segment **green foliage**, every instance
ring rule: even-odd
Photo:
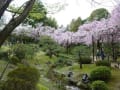
[[[101,60],[103,61],[98,61],[96,62],[96,66],[106,66],[110,67],[111,65],[111,63],[110,62],[106,60]]]
[[[45,19],[46,19],[46,17],[47,11],[43,4],[40,0],[36,0],[34,5],[33,6],[33,7],[29,14],[23,23],[26,24],[33,25],[31,26],[35,27],[36,23],[40,23],[41,22]],[[18,14],[22,12],[23,10],[23,8],[20,9],[19,7],[10,6],[9,9],[13,12],[17,12]]]
[[[27,23],[33,26],[35,26],[36,23],[40,23],[42,21],[46,18],[47,11],[44,6],[42,2],[40,0],[36,0],[35,4],[34,4],[32,9],[28,16],[28,18],[26,20]]]
[[[4,85],[3,86],[3,90],[35,90],[36,85],[39,79],[40,74],[39,73],[37,69],[32,67],[22,66],[20,67],[19,67],[16,69],[8,73],[8,78]]]
[[[12,51],[13,55],[14,55],[19,59],[24,59],[25,57],[25,47],[21,44],[17,44],[13,46]]]
[[[44,64],[48,62],[53,63],[57,60],[57,57],[53,56],[52,58],[49,58],[49,56],[46,56],[46,53],[40,50],[34,55],[33,59],[30,60],[29,59],[30,63],[35,64],[39,64],[37,65],[42,64]]]
[[[79,88],[83,90],[91,90],[91,86],[88,82],[88,84],[84,83],[80,83]]]
[[[64,52],[64,48],[57,44],[54,40],[47,36],[41,36],[39,43],[39,45],[42,49],[42,50],[46,52],[46,56],[47,55],[51,57],[53,55],[58,56],[60,52],[61,53]]]
[[[102,19],[103,18],[108,18],[109,13],[106,9],[102,8],[98,8],[100,9],[97,9],[93,11],[88,19],[88,21],[91,21],[98,20],[98,21]]]
[[[80,51],[81,53],[81,55],[84,56],[89,57],[91,54],[91,48],[85,45],[76,45],[78,46],[73,46],[71,49],[72,56],[73,55],[76,57]]]
[[[88,20],[88,18],[87,18],[83,20],[82,19],[82,24],[85,24]]]
[[[53,45],[54,43],[56,46],[57,43],[52,39],[50,38],[52,37],[46,36],[41,36],[40,39],[39,46],[41,47],[48,47]],[[46,46],[44,46],[44,45],[45,45]]]
[[[53,27],[57,29],[58,25],[56,19],[51,17],[47,17],[44,21],[44,24],[45,26],[49,26]]]
[[[18,43],[16,42],[27,44],[36,42],[35,41],[33,38],[26,35],[25,36],[25,32],[21,32],[21,33],[18,34],[20,35],[13,34],[9,37],[8,37],[7,41],[12,43],[13,44]]]
[[[59,57],[57,61],[55,63],[56,66],[58,66],[62,67],[66,65],[68,66],[72,66],[72,61],[65,57]]]
[[[8,52],[6,51],[1,51],[0,49],[0,59],[4,58],[7,59],[8,59]]]
[[[108,90],[107,86],[104,81],[103,81],[97,80],[99,81],[94,81],[92,84],[92,90]]]
[[[43,85],[39,84],[37,86],[37,90],[50,90],[48,88]]]
[[[30,44],[29,45],[27,44],[16,44],[12,46],[11,49],[11,55],[12,53],[14,57],[15,56],[19,59],[21,60],[25,58],[29,59],[29,56],[33,57],[31,56],[33,56],[36,51],[37,53],[38,47],[37,46],[33,44],[34,45]]]
[[[70,24],[69,26],[69,30],[75,32],[79,29],[78,28],[82,23],[82,21],[80,17],[79,17],[75,20],[73,19]]]
[[[80,57],[82,58],[78,61],[81,62],[83,64],[91,64],[92,59],[89,57]]]
[[[119,58],[120,48],[120,43],[118,42],[112,44],[111,40],[110,42],[108,42],[104,43],[103,47],[105,52],[107,56],[112,57],[113,60],[113,47],[115,49],[114,52],[114,60],[117,60],[118,56]],[[109,57],[109,59],[110,59],[110,58]]]
[[[27,66],[29,67],[25,66],[19,66],[18,68],[12,71],[8,74],[8,78],[17,78],[22,79],[26,81],[31,81],[29,82],[36,83],[38,81],[39,77],[39,72],[36,68],[32,67]]]
[[[7,61],[8,57],[9,48],[5,46],[4,46],[0,48],[0,59],[6,59]]]
[[[93,70],[91,71],[90,76],[90,77],[92,81],[99,80],[108,81],[111,77],[111,71],[108,67],[104,66],[100,66],[98,67],[97,67]]]
[[[21,63],[21,59],[20,61],[16,56],[12,56],[9,58],[11,63],[15,65],[18,63]]]

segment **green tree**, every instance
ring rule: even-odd
[[[47,56],[48,55],[51,59],[53,55],[57,56],[60,54],[58,53],[63,53],[64,52],[64,48],[62,47],[58,44],[52,39],[48,36],[41,36],[39,43],[39,45],[42,49],[42,50],[46,52]]]
[[[34,28],[35,26],[35,24],[38,23],[43,22],[46,18],[47,11],[45,7],[41,1],[40,0],[36,0],[35,5],[34,3],[33,7],[28,16],[25,20],[24,23],[28,23],[28,24],[33,26]]]
[[[31,44],[14,44],[16,45],[12,45],[10,50],[12,54],[12,56],[13,56],[17,57],[21,62],[23,59],[28,60],[28,57],[31,57],[35,54],[35,51],[36,53],[38,49],[36,48],[38,48],[37,45]],[[31,58],[29,58],[29,59],[30,59]]]
[[[33,6],[32,10],[30,12],[25,20],[24,20],[23,24],[28,24],[33,26],[34,28],[37,22],[38,23],[45,21],[43,20],[46,19],[47,10],[43,4],[40,0],[36,0],[34,5]],[[10,6],[8,11],[10,11],[10,12],[19,14],[23,11],[22,7],[20,10],[19,7],[14,7],[13,5],[11,6]],[[19,8],[19,12],[18,10]]]
[[[85,64],[90,63],[91,60],[87,57],[90,57],[91,52],[90,47],[89,47],[85,45],[79,44],[81,45],[78,45],[74,46],[76,45],[72,46],[71,50],[71,54],[72,54],[74,58],[75,56],[75,58],[79,64],[80,66],[80,68],[82,68],[82,64],[83,64],[87,63]]]
[[[80,17],[79,16],[76,20],[74,19],[73,18],[69,26],[69,30],[75,32],[77,31],[79,26],[82,25],[82,21]]]
[[[58,25],[56,19],[51,17],[47,17],[44,21],[44,24],[45,26],[49,26],[53,27],[57,29]]]
[[[109,14],[109,12],[104,8],[100,8],[95,10],[91,13],[91,14],[87,20],[90,21],[98,20],[98,21],[102,19],[103,18],[108,18]]]

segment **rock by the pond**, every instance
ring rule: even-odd
[[[66,86],[66,90],[80,90],[78,87],[72,86]]]
[[[81,81],[80,80],[77,84],[78,87],[82,89],[89,89],[90,88],[89,84],[90,83],[86,84]]]

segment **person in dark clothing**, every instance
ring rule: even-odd
[[[102,60],[104,60],[105,56],[104,51],[102,49],[100,55]]]
[[[88,75],[87,74],[83,74],[82,79],[83,84],[84,83],[88,83],[89,82],[88,77]]]

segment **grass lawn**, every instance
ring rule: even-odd
[[[47,57],[43,51],[41,51],[37,52],[33,57],[34,57],[31,61],[30,59],[30,63],[35,64],[44,64],[48,62],[49,61],[52,63],[56,61],[57,59],[58,58],[54,56],[51,58],[50,59],[48,55]]]
[[[108,83],[109,90],[120,90],[120,69],[113,69],[112,67],[112,75],[111,79]]]
[[[39,83],[38,85],[37,83],[37,90],[50,90],[48,88],[43,85]]]
[[[82,73],[80,74],[87,73],[88,74],[96,67],[95,64],[85,64],[81,65],[84,67],[81,69],[80,70],[79,64],[75,63],[73,64],[75,65],[66,67],[60,68],[57,70],[62,73],[63,73],[67,72],[72,71],[75,73]]]
[[[48,89],[45,89],[45,90],[59,90],[58,85],[54,82],[51,80],[44,77],[41,77],[39,83],[38,83],[39,86],[39,84],[42,85]],[[38,89],[38,90],[42,90],[42,89]],[[44,90],[44,89],[43,90]]]

